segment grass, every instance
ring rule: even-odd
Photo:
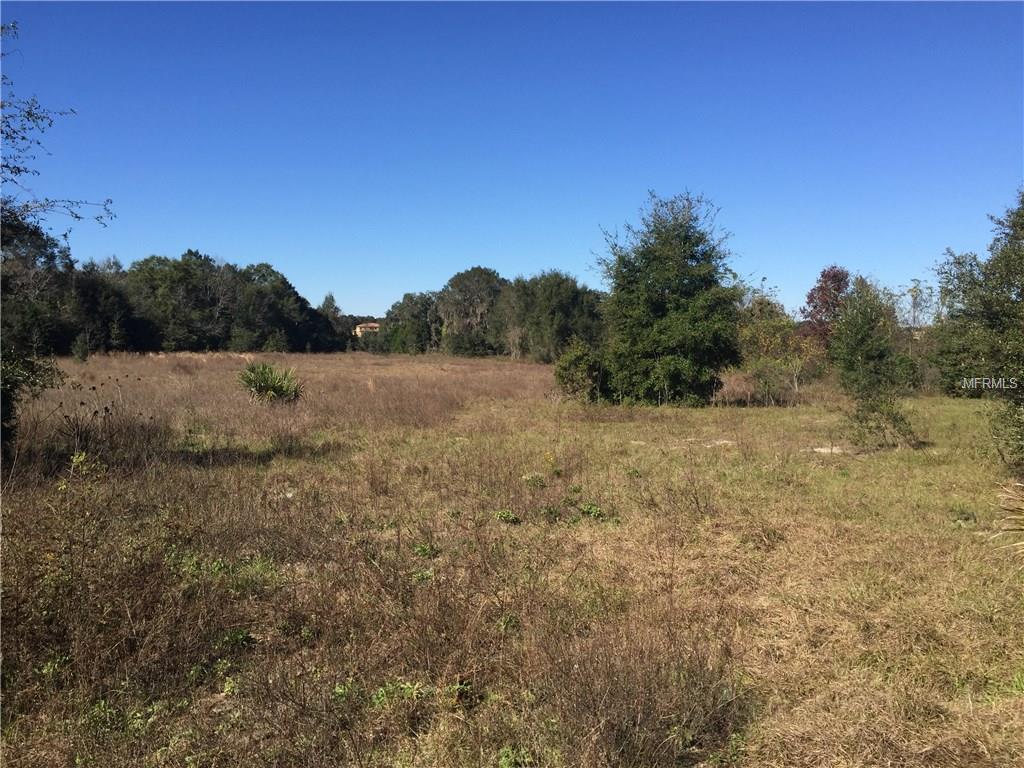
[[[349,356],[262,355],[259,360],[297,369],[306,390],[292,407],[254,410],[235,375],[247,360],[233,355],[91,356],[86,363],[63,361],[69,381],[32,404],[20,432],[18,458],[4,469],[2,744],[7,765],[610,766],[1015,766],[1024,757],[1024,575],[1010,548],[1000,548],[998,486],[1009,484],[989,446],[982,403],[924,398],[910,403],[925,448],[857,452],[843,437],[843,416],[827,396],[794,408],[659,409],[577,405],[553,397],[552,368],[497,360]]]

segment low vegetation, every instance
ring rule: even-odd
[[[253,402],[270,403],[276,403],[295,402],[303,395],[303,386],[296,376],[294,368],[288,369],[278,369],[273,364],[264,362],[252,362],[247,365],[239,375],[240,382]]]
[[[237,382],[240,356],[179,354],[61,360],[67,381],[28,403],[4,484],[4,573],[3,736],[5,765],[83,765],[644,766],[1012,766],[1024,749],[1024,610],[1020,561],[990,538],[1005,515],[991,504],[993,488],[1006,478],[987,433],[983,400],[917,398],[929,445],[916,451],[861,451],[843,438],[845,400],[814,385],[796,409],[665,409],[576,404],[556,398],[550,366],[441,357],[267,356],[259,361],[298,371],[305,395],[290,407],[254,410]]]

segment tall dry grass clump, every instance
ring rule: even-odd
[[[1000,520],[1000,526],[996,536],[1003,539],[1006,547],[1012,550],[1015,554],[1024,559],[1024,483],[1014,482],[1003,487],[1000,496],[1000,504],[1002,509],[1007,515]]]

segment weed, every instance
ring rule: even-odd
[[[495,515],[495,519],[501,522],[511,525],[517,525],[522,522],[521,518],[510,510],[504,509],[496,512]]]
[[[414,583],[421,584],[432,581],[434,578],[434,570],[432,569],[424,569],[413,572],[412,577]]]
[[[434,559],[438,557],[441,552],[440,548],[431,542],[421,542],[414,545],[413,548],[414,553],[418,556],[425,559]]]
[[[530,751],[521,745],[515,744],[503,746],[498,754],[498,768],[528,768],[536,764]]]

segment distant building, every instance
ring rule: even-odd
[[[367,322],[356,325],[354,331],[356,336],[361,338],[364,334],[371,333],[378,333],[380,329],[380,324],[376,322]]]

